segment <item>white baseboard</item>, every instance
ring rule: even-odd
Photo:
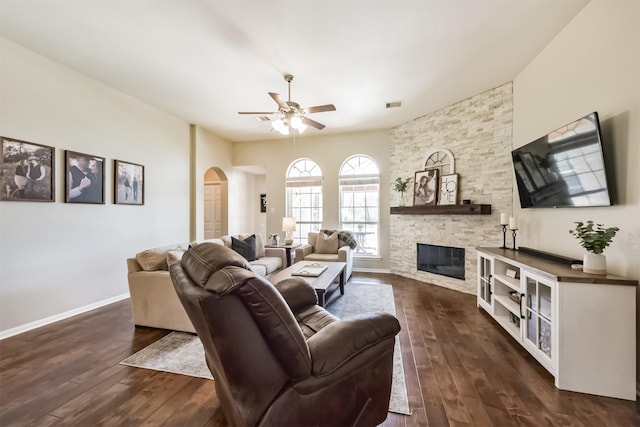
[[[390,270],[388,269],[367,268],[353,268],[354,273],[355,272],[374,273],[390,273]]]
[[[0,332],[0,340],[14,336],[40,327],[83,313],[129,298],[129,293],[125,293],[104,300],[71,310],[35,321],[9,329]]]

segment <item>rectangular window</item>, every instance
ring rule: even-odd
[[[354,256],[363,257],[374,257],[379,256],[379,188],[378,179],[347,178],[340,180],[339,190],[340,194],[340,229],[353,231],[358,242],[358,246],[354,252]]]
[[[308,232],[321,230],[322,222],[322,185],[310,185],[308,186],[287,186],[287,216],[296,218],[296,230],[292,233],[294,244],[303,244],[307,243]]]

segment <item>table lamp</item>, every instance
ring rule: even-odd
[[[285,245],[292,245],[293,243],[293,238],[291,234],[291,232],[295,231],[296,229],[296,222],[295,218],[291,217],[283,217],[282,226],[282,230],[286,232],[285,241]]]

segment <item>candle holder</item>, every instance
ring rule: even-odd
[[[499,248],[503,249],[506,249],[506,234],[507,224],[500,224],[502,228],[503,238],[503,245]]]
[[[513,241],[513,250],[517,250],[516,243],[516,238],[517,230],[519,229],[511,229],[512,233]]]

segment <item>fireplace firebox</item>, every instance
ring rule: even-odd
[[[417,243],[417,269],[419,270],[463,280],[465,279],[465,248],[460,248]]]

